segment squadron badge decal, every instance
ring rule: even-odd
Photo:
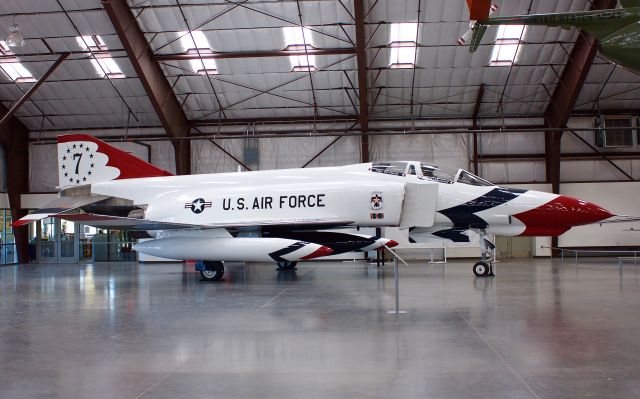
[[[69,145],[62,149],[62,154],[59,165],[61,169],[61,173],[64,180],[72,184],[79,184],[86,183],[94,171],[95,164],[94,161],[95,152],[87,145],[74,143]]]
[[[371,195],[370,206],[372,211],[379,211],[383,209],[384,208],[384,204],[382,194],[382,192],[373,192]]]

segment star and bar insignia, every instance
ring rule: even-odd
[[[203,212],[205,208],[211,208],[212,206],[212,202],[210,201],[206,201],[202,198],[198,198],[189,203],[185,203],[184,208],[187,209],[191,209],[192,213],[199,214]]]

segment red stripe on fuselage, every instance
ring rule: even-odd
[[[610,217],[614,216],[612,213],[592,203],[561,195],[550,202],[528,211],[513,215],[516,218],[525,224],[526,228],[521,236],[554,236],[561,235],[572,227],[599,222]]]

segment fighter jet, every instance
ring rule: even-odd
[[[17,227],[48,217],[60,218],[100,227],[146,231],[153,239],[135,244],[134,249],[140,253],[180,260],[198,260],[196,266],[205,280],[219,280],[224,275],[224,261],[276,262],[283,269],[293,269],[297,262],[350,251],[368,251],[398,245],[395,241],[380,237],[328,231],[341,227],[398,227],[409,231],[412,242],[469,243],[472,230],[480,235],[481,260],[472,267],[476,276],[492,275],[491,243],[487,236],[558,236],[573,227],[613,219],[612,213],[592,203],[557,194],[499,187],[462,169],[450,174],[433,165],[417,161],[378,162],[332,167],[175,176],[91,136],[85,135],[58,136],[59,198],[12,224]]]

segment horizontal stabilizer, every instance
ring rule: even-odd
[[[12,223],[12,227],[18,227],[49,217],[73,210],[91,204],[104,200],[109,197],[98,195],[87,195],[85,196],[67,196],[59,197],[45,205],[44,207],[37,210]]]

